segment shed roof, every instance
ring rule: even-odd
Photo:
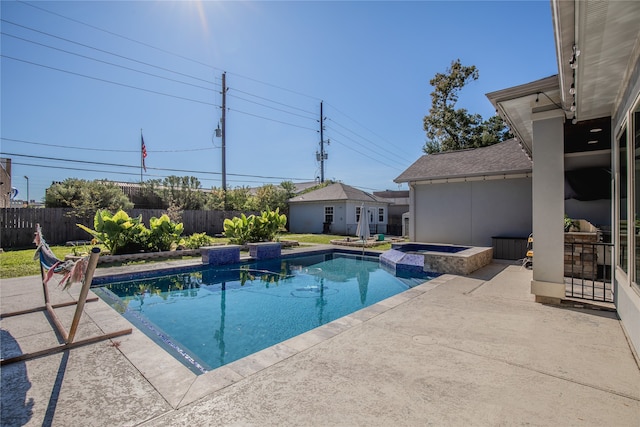
[[[388,201],[358,189],[342,183],[335,183],[324,187],[289,199],[290,203],[312,202],[325,201],[335,201],[342,200],[383,203],[388,203]]]
[[[511,139],[500,143],[485,147],[426,155],[422,156],[393,181],[400,183],[412,181],[470,177],[525,173],[532,171],[532,162],[515,139]]]

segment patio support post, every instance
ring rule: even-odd
[[[558,109],[548,109],[543,111],[533,113],[533,245],[534,252],[533,265],[533,280],[531,284],[531,291],[535,296],[537,302],[546,303],[558,303],[565,297],[564,272],[564,231],[563,227],[564,209],[564,136],[563,132],[564,112]]]
[[[415,183],[409,182],[409,186],[410,190],[409,195],[409,223],[408,236],[410,241],[416,241],[416,229],[415,225],[416,217],[415,201],[416,197],[416,187]]]

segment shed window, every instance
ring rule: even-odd
[[[325,212],[324,218],[325,216],[324,222],[327,223],[333,223],[334,214],[334,210],[333,206],[325,206],[324,210]]]
[[[382,223],[385,222],[385,212],[384,208],[378,208],[378,222]]]
[[[355,219],[356,223],[360,221],[361,209],[361,207],[357,206],[355,209]]]

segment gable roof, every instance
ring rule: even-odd
[[[367,202],[386,203],[389,202],[385,200],[358,189],[342,183],[335,183],[324,187],[289,199],[289,203],[306,202],[333,201],[339,201],[343,200]]]
[[[412,181],[499,175],[522,173],[532,172],[532,162],[515,139],[511,139],[500,143],[485,147],[426,155],[422,156],[398,177],[394,181],[399,183]]]

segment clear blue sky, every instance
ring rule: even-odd
[[[1,152],[13,160],[13,184],[19,191],[18,199],[26,199],[28,175],[31,199],[41,200],[50,183],[70,177],[138,182],[140,178],[140,133],[142,128],[147,151],[145,180],[173,175],[197,175],[204,187],[221,186],[221,140],[213,135],[221,116],[221,73],[227,71],[227,182],[229,187],[277,184],[284,180],[310,181],[321,174],[318,161],[320,101],[324,101],[326,151],[325,176],[369,191],[399,188],[393,180],[422,154],[425,137],[421,121],[430,108],[431,78],[459,57],[464,65],[477,65],[481,77],[463,89],[458,105],[487,118],[496,113],[484,94],[557,74],[549,1],[470,2],[168,2],[162,1],[110,2],[43,2],[1,1]]]

